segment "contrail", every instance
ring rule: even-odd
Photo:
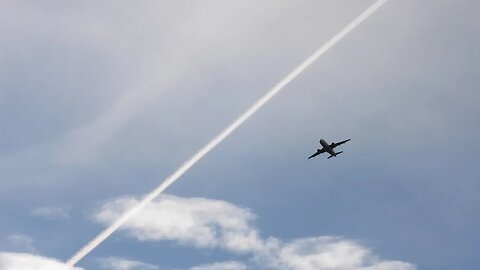
[[[192,157],[176,170],[173,174],[166,178],[162,184],[149,193],[134,207],[125,213],[117,220],[103,231],[96,237],[88,243],[69,259],[66,263],[69,266],[73,266],[84,257],[104,241],[130,218],[154,199],[186,172],[196,163],[226,138],[264,105],[289,83],[300,74],[316,60],[330,49],[343,38],[387,2],[389,0],[378,0],[358,17],[321,47],[312,55],[296,68],[269,91],[244,113]]]

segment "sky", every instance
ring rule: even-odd
[[[299,76],[277,96],[159,197],[78,264],[75,270],[138,270],[142,269],[215,270],[276,269],[281,270],[342,269],[356,270],[479,269],[480,175],[479,167],[480,101],[478,13],[480,2],[471,0],[437,1],[392,0]],[[69,269],[62,263],[193,155],[280,80],[375,1],[369,0],[199,1],[6,1],[0,6],[0,146],[0,269]],[[317,149],[320,137],[330,142],[351,138],[341,149],[344,153],[327,161],[326,155],[306,160]]]

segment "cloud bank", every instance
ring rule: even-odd
[[[290,270],[348,269],[353,270],[414,270],[415,266],[406,262],[386,260],[382,259],[366,247],[354,241],[338,237],[326,236],[303,238],[286,241],[273,237],[262,237],[260,232],[253,224],[256,216],[248,209],[240,207],[225,201],[202,198],[184,198],[165,194],[141,211],[121,228],[128,236],[140,241],[159,241],[164,240],[175,241],[183,245],[193,246],[199,248],[220,249],[230,252],[235,255],[250,255],[252,263],[258,268]],[[107,225],[115,220],[120,215],[138,203],[134,197],[123,197],[104,203],[95,214],[94,218],[97,222]],[[244,263],[220,263],[204,266],[200,266],[191,269],[246,269]]]

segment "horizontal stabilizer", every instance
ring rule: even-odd
[[[337,152],[335,154],[335,158],[337,154],[338,155],[344,152],[342,151]],[[330,155],[327,159],[329,159],[333,157],[334,157],[334,155]]]

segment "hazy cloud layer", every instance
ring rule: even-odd
[[[259,267],[270,267],[275,269],[296,270],[346,269],[357,270],[411,270],[415,269],[414,265],[405,262],[382,260],[366,247],[356,242],[338,237],[316,237],[297,239],[285,242],[274,237],[262,238],[259,231],[252,225],[255,217],[249,210],[224,201],[201,198],[185,198],[169,195],[164,195],[141,211],[121,229],[129,235],[140,241],[155,241],[166,240],[177,241],[185,245],[191,245],[201,248],[219,248],[237,254],[250,254]],[[102,205],[95,215],[96,220],[106,225],[112,222],[138,201],[134,197],[125,197],[108,202]],[[220,269],[231,269],[222,264],[211,266]],[[244,266],[233,264],[233,270]]]
[[[171,2],[168,10],[161,8],[165,3],[133,7],[136,11],[145,14],[141,18],[137,18],[126,28],[118,29],[117,27],[123,24],[124,14],[115,14],[106,26],[104,16],[91,16],[92,20],[88,24],[97,31],[87,31],[75,20],[71,20],[67,27],[72,32],[77,32],[93,45],[117,43],[115,54],[127,64],[133,61],[137,68],[132,77],[126,76],[129,80],[126,85],[115,91],[119,94],[108,107],[89,121],[70,130],[61,141],[55,145],[55,159],[62,164],[81,163],[93,160],[114,135],[121,130],[143,111],[158,102],[161,95],[169,91],[183,80],[189,80],[201,70],[212,65],[225,64],[232,57],[236,57],[239,52],[256,45],[245,42],[260,35],[261,30],[253,27],[255,23],[274,19],[275,14],[266,13],[260,16],[259,11],[252,10],[252,5],[265,8],[270,7],[279,11],[286,10],[292,3],[279,4],[251,2],[235,2],[207,1],[200,5],[196,3],[182,4]],[[135,38],[140,35],[147,35],[152,43],[158,46],[147,47],[142,43],[138,43]],[[244,14],[243,22],[230,22],[232,14]],[[164,29],[164,25],[176,24],[174,29]],[[142,25],[140,33],[132,28],[138,25]],[[151,8],[156,8],[160,14],[151,14]],[[111,9],[100,4],[99,9]],[[180,18],[170,15],[176,11]],[[104,38],[104,31],[111,31]],[[187,8],[189,12],[182,12]],[[230,21],[226,26],[226,21]]]
[[[55,259],[43,257],[25,253],[14,253],[0,252],[0,269],[5,270],[82,270],[82,268],[76,267],[68,267],[63,263]]]

